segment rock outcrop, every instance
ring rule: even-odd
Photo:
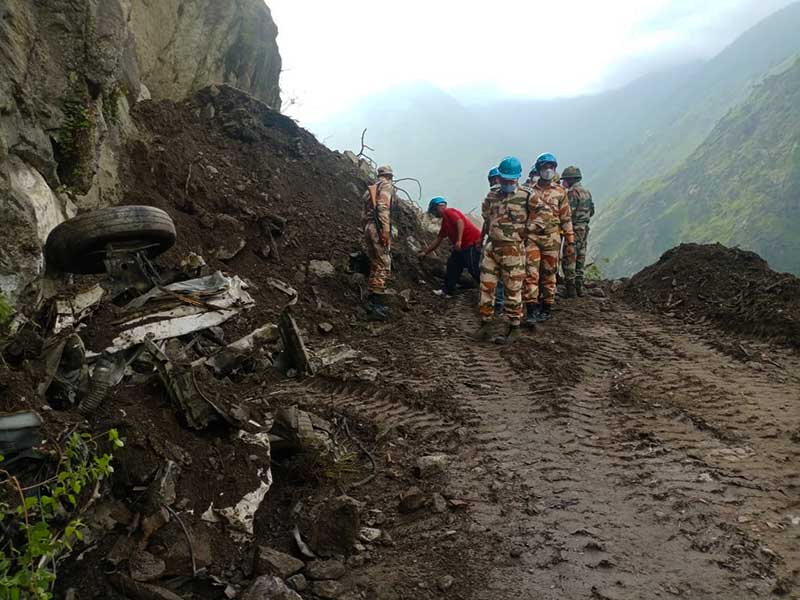
[[[245,91],[264,102],[277,111],[280,107],[280,92],[278,84],[281,62],[276,40],[277,29],[264,2],[259,0],[132,0],[131,25],[137,44],[137,55],[142,81],[155,99],[179,100],[212,82],[222,82]]]
[[[41,246],[52,228],[78,211],[116,203],[122,197],[118,177],[118,159],[124,142],[136,133],[128,112],[134,103],[151,97],[179,99],[211,83],[229,83],[279,109],[279,76],[281,63],[276,42],[277,29],[263,0],[44,0],[8,0],[0,6],[0,217],[5,227],[0,249],[0,291],[16,303],[42,270]]]

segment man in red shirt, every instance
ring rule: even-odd
[[[476,281],[480,282],[480,260],[481,232],[463,213],[454,208],[448,208],[446,200],[440,196],[431,200],[429,204],[428,213],[442,219],[440,231],[435,241],[425,250],[419,253],[419,257],[423,258],[438,248],[444,239],[449,239],[452,245],[452,250],[447,262],[446,276],[443,290],[437,293],[449,297],[453,295],[458,281],[465,268]]]

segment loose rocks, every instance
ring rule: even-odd
[[[337,560],[329,560],[327,561],[314,561],[309,563],[306,567],[306,574],[309,579],[318,580],[335,580],[339,579],[345,575],[346,571],[344,564]]]
[[[335,267],[329,261],[311,260],[309,263],[308,269],[309,273],[318,277],[329,277],[335,275]]]
[[[423,479],[442,474],[446,471],[450,461],[450,456],[443,454],[435,454],[437,455],[432,455],[420,457],[417,461],[416,464],[417,475]]]
[[[303,561],[268,547],[260,546],[257,550],[255,560],[255,574],[259,576],[264,575],[273,575],[284,579],[300,571],[304,565]]]
[[[348,555],[352,553],[360,528],[360,502],[348,496],[340,496],[329,501],[322,506],[314,522],[311,539],[311,547],[318,554],[324,557],[329,557],[335,555]]]
[[[401,513],[406,514],[413,512],[420,509],[425,505],[426,497],[424,493],[417,487],[412,487],[401,495],[398,509]]]
[[[302,597],[296,592],[288,588],[281,579],[273,576],[263,576],[256,579],[244,593],[240,600],[302,600]]]
[[[341,596],[345,591],[344,587],[337,581],[319,581],[312,583],[311,588],[312,593],[325,600],[335,600]]]

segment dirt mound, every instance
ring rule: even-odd
[[[265,322],[273,321],[287,297],[268,283],[269,278],[278,278],[298,290],[300,297],[296,310],[300,322],[314,332],[314,323],[322,318],[336,326],[337,335],[347,335],[362,312],[361,296],[367,292],[364,276],[351,273],[351,254],[360,250],[361,230],[360,224],[361,196],[369,182],[349,159],[325,147],[293,121],[233,87],[209,87],[182,103],[152,102],[139,104],[134,112],[137,124],[149,139],[132,144],[129,149],[130,160],[123,178],[127,191],[124,203],[152,205],[166,210],[175,221],[178,237],[177,245],[158,261],[163,265],[175,267],[191,252],[202,255],[211,267],[235,273],[251,282],[256,306],[240,324],[247,331]],[[421,266],[414,253],[425,234],[418,225],[418,214],[410,203],[400,202],[393,213],[392,224],[397,235],[392,249],[393,277],[390,285],[398,292],[433,276],[423,268],[435,267],[435,261]],[[336,270],[328,276],[316,275],[311,261],[329,262]]]
[[[145,102],[132,111],[141,137],[126,148],[123,164],[124,204],[151,205],[167,211],[176,224],[177,244],[155,261],[165,283],[186,278],[185,259],[194,253],[203,257],[209,269],[243,278],[255,305],[211,332],[181,337],[178,349],[191,347],[191,361],[203,357],[207,343],[229,343],[267,324],[274,324],[290,298],[286,289],[296,290],[298,301],[291,309],[309,349],[317,351],[340,343],[365,351],[366,361],[351,370],[379,371],[367,365],[389,360],[390,355],[369,341],[384,331],[416,331],[419,314],[430,314],[438,299],[418,285],[443,267],[434,259],[421,264],[414,254],[430,237],[420,226],[420,215],[410,202],[399,202],[393,214],[392,323],[380,326],[362,320],[366,281],[363,260],[359,260],[361,197],[369,182],[353,161],[326,148],[293,121],[238,90],[223,86],[207,88],[184,102]],[[159,512],[148,491],[160,484],[164,464],[176,465],[169,478],[182,519],[164,526],[150,540],[123,531],[118,523],[92,533],[97,543],[78,559],[70,556],[59,569],[59,591],[74,587],[80,597],[120,598],[99,566],[111,552],[123,569],[133,570],[132,544],[137,544],[168,564],[160,579],[192,573],[194,560],[215,579],[185,584],[200,598],[222,597],[214,587],[225,580],[241,591],[254,576],[251,565],[255,545],[269,545],[292,551],[291,523],[304,516],[295,505],[300,496],[308,509],[367,474],[371,464],[364,444],[374,444],[370,425],[315,404],[310,391],[275,395],[275,388],[291,381],[260,356],[246,370],[221,380],[206,372],[193,386],[214,397],[217,405],[237,409],[234,428],[219,422],[201,431],[192,430],[170,401],[158,376],[135,374],[113,389],[100,410],[88,417],[89,429],[97,433],[116,427],[126,446],[116,453],[111,499],[103,500],[145,519]],[[329,476],[331,465],[307,464],[286,448],[265,449],[246,435],[247,425],[270,423],[276,410],[295,405],[316,413],[312,417],[327,427],[347,461],[338,477]],[[33,392],[42,339],[26,345],[20,337],[14,347],[4,347],[6,364],[0,376],[0,404],[5,410],[42,409],[44,403]],[[274,482],[254,520],[254,538],[235,543],[227,520],[209,517],[211,509],[225,511],[254,491],[270,465]],[[100,352],[112,342],[120,308],[105,299],[79,332],[88,350]],[[369,507],[395,511],[397,481],[380,476],[367,489]],[[76,409],[54,410],[44,404],[44,429],[48,432],[87,426]],[[414,402],[399,384],[363,383],[369,394],[398,388],[398,404]],[[60,290],[66,294],[89,288],[99,277],[77,276]],[[49,318],[44,310],[34,330],[49,331]],[[413,463],[402,448],[391,451],[397,461]],[[334,386],[349,373],[330,378]],[[185,537],[193,539],[191,558]],[[350,492],[361,500],[361,488]],[[420,443],[410,456],[426,447]]]
[[[683,244],[664,253],[658,262],[633,276],[623,289],[625,299],[634,304],[653,310],[673,313],[693,321],[707,320],[728,331],[768,338],[796,347],[800,346],[800,279],[792,275],[773,271],[763,259],[754,253],[720,245]]]

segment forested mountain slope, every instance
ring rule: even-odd
[[[722,118],[704,142],[670,174],[650,181],[639,190],[616,201],[597,217],[593,255],[609,258],[608,275],[626,275],[657,259],[662,252],[680,242],[688,241],[703,242],[714,241],[755,251],[767,259],[773,269],[800,273],[800,58],[782,72],[767,78],[752,92],[749,98]]]

